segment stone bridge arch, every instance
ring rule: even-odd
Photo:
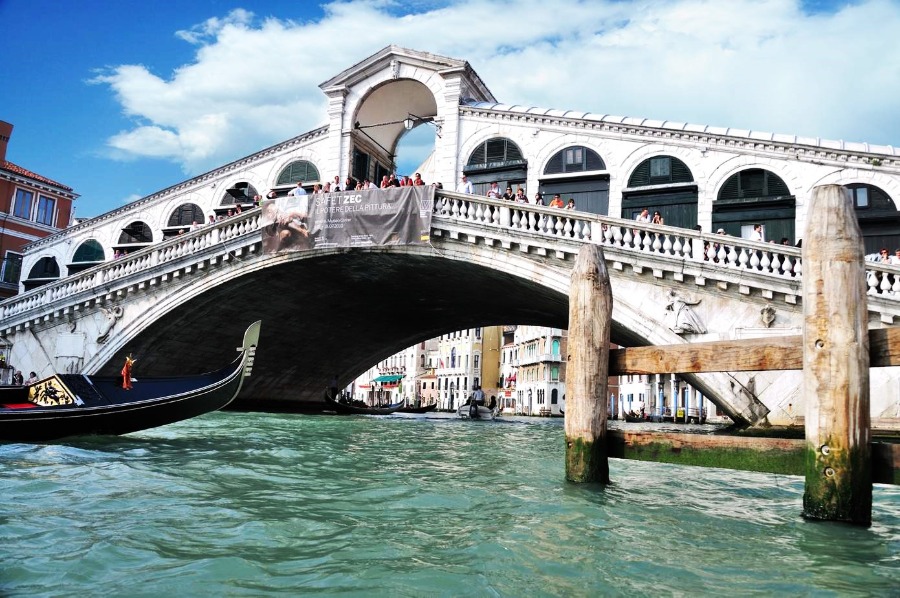
[[[114,376],[126,354],[136,355],[144,375],[176,375],[200,373],[233,357],[232,346],[250,321],[262,319],[263,329],[253,378],[242,393],[242,401],[280,400],[317,401],[326,382],[335,374],[344,385],[376,362],[404,348],[449,331],[512,322],[561,328],[568,327],[568,291],[572,258],[554,260],[534,253],[510,252],[502,247],[445,240],[430,248],[389,248],[366,250],[331,250],[267,256],[252,252],[183,276],[183,282],[172,281],[158,296],[151,292],[120,303],[128,317],[82,369]],[[634,287],[614,278],[613,340],[625,345],[672,344],[684,341],[664,325],[661,307],[667,287],[650,285],[643,293],[634,293]],[[706,374],[685,377],[736,420],[757,421],[767,411],[738,378],[727,374]]]

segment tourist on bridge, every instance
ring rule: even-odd
[[[502,196],[499,186],[497,182],[491,182],[490,187],[486,193],[486,197],[496,199],[500,199]]]
[[[542,206],[544,205],[543,194],[540,192],[536,192],[536,193],[534,197],[534,205],[538,205]]]
[[[651,221],[652,224],[664,225],[664,220],[659,211],[655,211],[653,217]]]
[[[306,191],[302,186],[302,181],[298,181],[295,188],[290,191],[288,195],[296,197],[297,196],[303,196],[308,195]]]
[[[576,208],[575,202],[574,198],[570,198],[566,204],[564,209],[569,210],[575,210]]]
[[[39,380],[37,376],[36,372],[32,371],[29,376],[24,382],[24,384],[30,386],[36,384]]]
[[[565,208],[562,200],[560,194],[555,194],[548,207]]]
[[[474,192],[473,184],[468,180],[466,175],[463,174],[459,183],[456,190],[457,192],[462,193],[473,194]]]
[[[651,219],[648,208],[644,208],[636,218],[635,217],[636,222],[650,223]]]

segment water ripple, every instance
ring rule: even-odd
[[[618,460],[610,461],[612,486],[567,484],[561,420],[468,422],[442,417],[333,417],[219,412],[186,422],[120,438],[96,438],[41,445],[0,445],[0,489],[5,500],[0,508],[0,595],[99,596],[222,595],[241,596],[313,594],[383,596],[645,596],[698,594],[862,596],[897,596],[900,546],[900,489],[876,485],[872,528],[806,522],[800,517],[803,478]]]

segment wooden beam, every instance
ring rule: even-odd
[[[809,205],[807,227],[802,253],[803,265],[802,296],[804,315],[802,389],[805,406],[806,464],[803,515],[808,518],[831,521],[844,521],[867,526],[871,524],[872,499],[870,406],[868,317],[863,240],[849,192],[838,184],[814,187]]]
[[[802,335],[788,336],[643,347],[633,347],[610,351],[609,375],[754,371],[775,370],[802,370]],[[900,327],[868,330],[870,354],[870,367],[883,367],[900,366]]]
[[[619,429],[609,429],[607,436],[609,457],[684,465],[722,468],[747,471],[801,476],[805,475],[805,440],[800,438],[791,439],[754,436],[714,435],[647,431],[635,432]],[[900,485],[900,445],[889,441],[873,441],[871,445],[872,482],[877,483]]]
[[[567,393],[565,425],[566,447],[566,479],[576,482],[609,482],[606,433],[607,429],[608,365],[613,303],[611,287],[602,250],[599,245],[586,244],[579,250],[571,277],[569,300],[568,357],[566,372]]]

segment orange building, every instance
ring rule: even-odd
[[[29,243],[50,235],[68,226],[73,216],[74,200],[78,197],[71,188],[33,172],[6,160],[7,147],[13,130],[12,124],[0,120],[0,261],[0,299],[9,297],[18,293],[20,286],[22,255],[22,248]],[[53,258],[37,262],[27,279],[54,279],[67,274],[59,271],[59,266]]]

